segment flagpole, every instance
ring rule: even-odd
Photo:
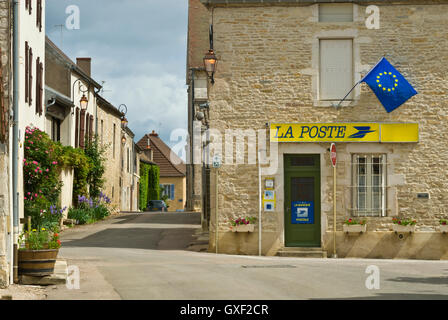
[[[358,85],[373,71],[376,67],[384,58],[384,55],[375,65],[375,66],[371,68],[367,74],[363,77],[362,78],[360,81],[356,83],[353,87],[346,95],[337,105],[332,105],[336,108],[338,108],[342,103],[350,94],[355,88]]]
[[[360,81],[356,83],[353,87],[346,95],[337,105],[332,105],[336,107],[334,108],[338,108],[341,105],[344,100],[345,102],[345,100],[355,88],[356,86],[362,82],[363,81]]]

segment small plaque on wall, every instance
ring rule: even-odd
[[[426,200],[430,198],[430,197],[429,193],[417,193],[417,198],[420,199]]]

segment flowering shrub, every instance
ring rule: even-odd
[[[23,164],[24,188],[24,202],[25,216],[32,216],[32,222],[34,227],[39,227],[42,220],[43,210],[48,210],[53,203],[57,203],[61,190],[62,184],[59,179],[60,170],[56,148],[57,147],[47,134],[36,128],[27,127],[25,131],[24,156]]]
[[[231,221],[232,226],[242,225],[246,225],[253,224],[255,223],[257,219],[254,217],[248,217],[244,218],[240,218]]]
[[[406,226],[410,225],[411,226],[416,224],[417,222],[416,220],[408,218],[407,219],[403,219],[393,218],[392,221],[395,224]]]
[[[110,210],[107,206],[112,202],[104,193],[100,192],[100,196],[96,199],[88,198],[85,196],[78,196],[78,203],[77,208],[73,208],[69,210],[68,217],[70,219],[77,220],[79,224],[85,224],[92,223],[96,221],[101,220],[110,215]]]
[[[439,221],[440,225],[447,225],[448,224],[448,220],[446,219],[442,219]]]
[[[359,221],[349,218],[351,219],[346,220],[344,223],[344,224],[349,225],[365,225],[366,223],[366,221],[364,220]]]
[[[58,233],[42,228],[40,229],[34,229],[28,233],[28,231],[21,234],[19,238],[19,242],[22,250],[33,250],[54,249],[59,249],[61,246],[61,242],[60,242]]]

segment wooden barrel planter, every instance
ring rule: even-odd
[[[57,256],[60,249],[49,249],[47,250],[19,250],[18,263],[18,271],[19,275],[38,276],[47,276],[53,274]]]

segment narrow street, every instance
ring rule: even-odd
[[[63,246],[60,251],[60,258],[66,258],[69,266],[77,266],[80,271],[80,288],[69,290],[64,285],[48,287],[46,291],[49,300],[72,299],[137,299],[204,300],[301,299],[448,299],[448,261],[329,259],[311,259],[222,255],[187,250],[199,228],[200,218],[198,213],[133,213],[121,215],[96,224],[66,230],[62,235]],[[367,289],[365,284],[368,276],[365,269],[372,264],[380,269],[380,290]]]

